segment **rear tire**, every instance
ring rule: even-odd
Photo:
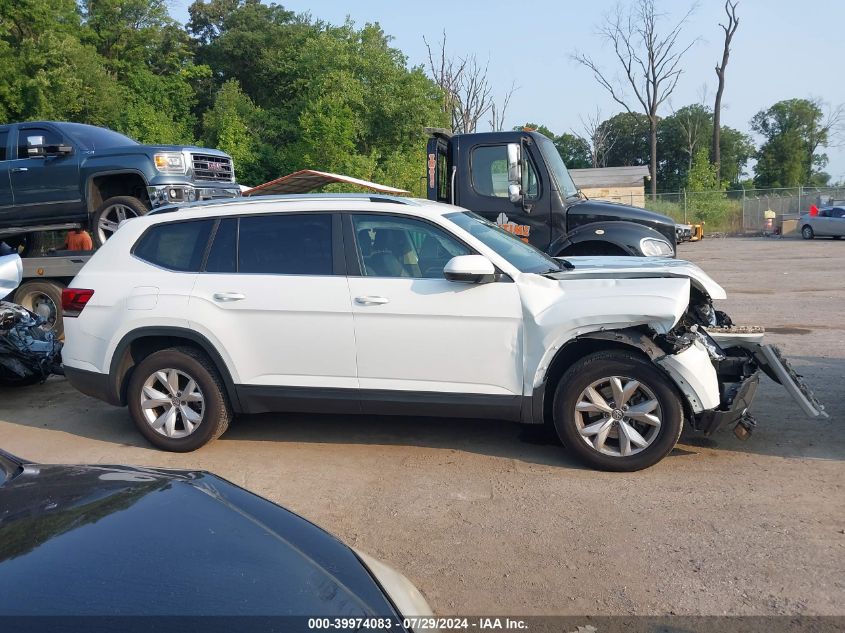
[[[30,281],[21,285],[15,292],[13,301],[30,311],[44,317],[48,321],[41,327],[46,331],[52,331],[57,338],[63,335],[62,301],[61,296],[64,285],[57,282],[47,281]]]
[[[116,196],[107,199],[91,214],[90,227],[95,248],[103,245],[107,239],[113,235],[121,221],[145,215],[149,210],[146,204],[137,198],[130,196]]]
[[[812,240],[814,237],[814,232],[811,226],[805,225],[802,229],[801,233],[803,238],[807,240]]]
[[[684,418],[680,397],[671,381],[648,360],[628,351],[609,350],[590,354],[572,365],[558,382],[553,403],[553,421],[558,434],[567,449],[587,465],[601,470],[627,472],[640,470],[656,464],[672,450],[680,437]]]
[[[222,380],[217,370],[205,354],[191,347],[177,347],[155,352],[140,362],[134,370],[128,385],[127,402],[132,418],[142,435],[157,448],[174,452],[190,452],[217,438],[225,432],[232,418],[232,412]]]

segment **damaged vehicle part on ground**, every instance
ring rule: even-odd
[[[273,412],[321,412],[506,419],[535,424],[553,424],[566,447],[592,467],[626,472],[655,465],[673,449],[686,420],[705,433],[730,423],[752,427],[747,412],[760,369],[768,366],[813,417],[823,413],[772,350],[742,335],[711,303],[726,297],[724,290],[695,264],[668,258],[596,257],[552,258],[474,213],[427,201],[346,194],[272,197],[196,205],[132,220],[92,257],[65,292],[80,299],[66,324],[65,371],[71,383],[84,393],[128,409],[139,431],[155,446],[170,451],[193,451],[224,433],[234,415]],[[268,337],[267,331],[285,332],[289,335]]]
[[[0,386],[23,386],[42,382],[53,373],[61,374],[61,353],[62,343],[57,340],[53,332],[44,328],[45,322],[44,318],[16,304],[0,300]],[[16,253],[0,257],[0,299],[10,293],[19,285],[22,273],[21,259]]]

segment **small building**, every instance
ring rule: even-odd
[[[590,168],[586,169],[571,169],[569,172],[576,186],[589,198],[627,204],[641,208],[645,206],[645,180],[649,175],[649,168],[645,166],[627,166],[623,167]]]

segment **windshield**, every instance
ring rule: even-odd
[[[85,150],[98,150],[137,145],[137,141],[112,130],[84,124],[72,123],[62,123],[62,129],[70,133]]]
[[[444,217],[472,235],[493,250],[521,272],[526,273],[542,273],[562,271],[563,267],[559,261],[554,259],[502,229],[495,224],[474,213],[468,211],[448,214]]]
[[[544,136],[538,134],[533,137],[538,141],[538,145],[559,190],[565,199],[577,195],[578,191],[559,153],[551,140]]]

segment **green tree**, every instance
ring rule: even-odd
[[[648,165],[650,160],[649,140],[650,130],[648,117],[643,114],[622,112],[604,121],[601,125],[606,129],[609,129],[608,140],[609,149],[606,153],[606,160],[607,166],[623,166]]]
[[[227,80],[218,92],[213,107],[205,112],[203,118],[203,143],[210,147],[216,147],[232,156],[236,166],[238,181],[244,184],[254,186],[264,181],[263,167],[261,157],[267,149],[261,137],[260,118],[261,112],[243,92],[236,80]]]
[[[755,184],[759,187],[791,187],[810,183],[814,177],[827,163],[827,156],[816,150],[827,145],[831,128],[831,121],[825,122],[820,103],[805,99],[789,99],[777,103],[766,110],[759,111],[751,121],[751,129],[763,137],[764,141],[757,154],[757,163],[755,167]]]
[[[679,109],[671,115],[661,120],[658,128],[659,146],[658,176],[660,189],[667,191],[678,191],[686,185],[688,173],[691,168],[693,160],[700,148],[708,146],[712,138],[713,115],[709,107],[699,104],[694,104]],[[748,162],[754,155],[756,150],[750,137],[732,128],[723,125],[719,136],[722,180],[726,181],[732,186],[738,182]]]
[[[709,222],[727,213],[727,202],[723,184],[719,180],[716,166],[710,162],[709,149],[706,144],[696,151],[687,178],[687,189],[689,196],[689,203],[693,211],[693,216],[697,221]]]
[[[572,134],[566,133],[557,136],[550,128],[542,124],[527,123],[522,126],[514,126],[513,131],[519,131],[527,129],[536,131],[546,136],[552,140],[557,150],[567,167],[571,169],[577,169],[591,167],[590,151],[586,141]]]
[[[553,138],[554,143],[566,166],[570,169],[580,169],[592,167],[592,163],[589,144],[583,139],[570,133],[564,133]]]

